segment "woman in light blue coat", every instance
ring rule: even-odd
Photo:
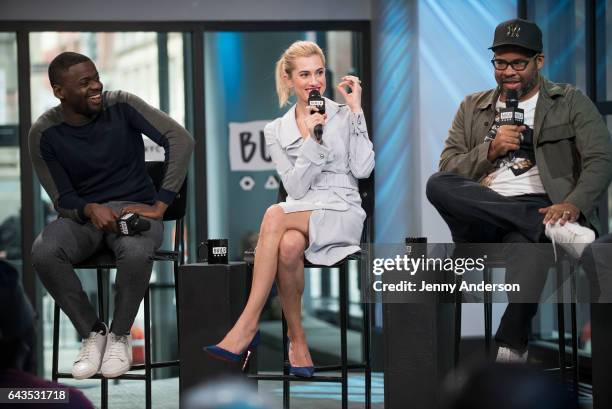
[[[293,93],[297,101],[284,116],[267,124],[264,131],[268,150],[288,194],[286,201],[272,206],[266,211],[261,226],[256,251],[251,292],[245,308],[235,325],[219,344],[204,348],[214,357],[232,361],[248,360],[248,351],[258,343],[257,323],[273,282],[277,278],[281,302],[288,326],[290,372],[296,376],[311,377],[314,371],[301,321],[301,298],[304,287],[304,255],[311,263],[332,265],[358,250],[365,216],[358,189],[357,178],[368,178],[374,167],[374,153],[369,139],[361,104],[362,91],[359,78],[352,76],[344,76],[336,88],[344,97],[346,104],[340,104],[325,98],[325,114],[318,113],[316,108],[308,107],[308,96],[313,89],[323,94],[326,86],[325,69],[325,58],[320,48],[312,42],[298,41],[286,49],[276,65],[276,86],[281,108]],[[321,141],[316,141],[314,128],[321,124],[324,129]]]

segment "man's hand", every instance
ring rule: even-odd
[[[168,205],[158,200],[153,206],[144,204],[135,204],[127,206],[122,208],[121,215],[129,213],[133,213],[145,217],[153,219],[161,220],[168,206]]]
[[[580,215],[580,210],[574,205],[565,201],[564,203],[556,204],[549,206],[545,208],[540,208],[538,212],[545,215],[543,222],[543,224],[556,224],[559,220],[561,225],[563,225],[568,222],[576,222]]]
[[[102,205],[95,203],[90,203],[85,206],[84,211],[85,215],[89,218],[96,228],[103,230],[107,232],[117,233],[117,221],[118,217],[117,213],[107,206]]]
[[[510,151],[517,151],[520,147],[520,135],[526,128],[525,126],[511,125],[502,125],[497,130],[495,139],[493,139],[489,147],[487,158],[489,162],[493,162],[498,158],[506,155]]]

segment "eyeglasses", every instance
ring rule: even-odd
[[[537,54],[532,57],[528,59],[518,59],[510,62],[502,59],[492,59],[491,62],[496,70],[505,71],[510,64],[513,70],[517,71],[521,71],[525,70],[531,60],[536,58],[540,54]]]

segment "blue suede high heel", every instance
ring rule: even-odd
[[[260,341],[261,336],[259,329],[247,347],[246,350],[239,354],[236,354],[229,351],[216,345],[210,345],[203,348],[210,356],[216,359],[232,362],[239,362],[244,359],[243,364],[243,371],[246,366],[254,349],[256,348]]]
[[[298,367],[292,366],[290,362],[289,365],[289,374],[297,377],[304,378],[309,378],[313,377],[315,371],[314,366],[302,367]],[[290,348],[290,341],[288,337],[287,338],[288,342],[287,347],[289,351]]]

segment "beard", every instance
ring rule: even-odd
[[[529,94],[538,84],[539,82],[539,71],[536,75],[522,87],[518,90],[518,96],[519,100],[525,95]]]
[[[540,76],[538,71],[532,78],[521,87],[516,90],[518,95],[519,100],[525,95],[529,94],[539,83]],[[503,81],[500,85],[501,91],[504,97],[507,97],[508,90],[503,87]]]
[[[74,110],[77,113],[87,117],[91,118],[95,116],[101,112],[102,108],[102,103],[98,106],[92,106],[85,101],[85,102],[78,105]]]

